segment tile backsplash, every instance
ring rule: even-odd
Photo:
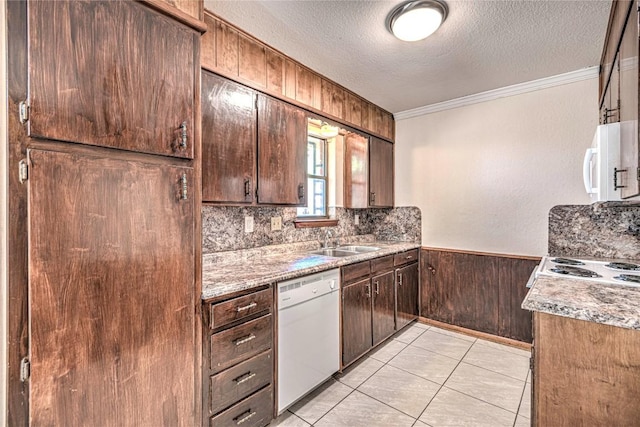
[[[549,216],[549,256],[583,256],[609,258],[640,259],[640,202],[603,202],[590,205],[573,205],[557,206],[551,209]]]
[[[258,207],[254,206],[240,207],[203,205],[202,214],[203,254],[225,251],[245,249],[277,244],[294,243],[315,240],[322,241],[328,229],[334,238],[372,234],[379,240],[389,240],[421,242],[421,211],[415,207],[399,207],[387,209],[357,209],[335,208],[332,217],[338,219],[338,226],[314,228],[295,228],[296,208],[286,207]],[[244,233],[244,219],[247,215],[254,218],[254,232]],[[282,230],[271,231],[271,218],[276,216],[282,217]],[[355,225],[355,215],[359,215],[359,225]]]

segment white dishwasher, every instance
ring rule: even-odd
[[[340,369],[339,343],[340,339],[339,320],[339,298],[340,280],[339,269],[332,270],[278,283],[278,410],[279,414]]]

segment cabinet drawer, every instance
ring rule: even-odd
[[[210,427],[224,427],[231,426],[254,427],[262,427],[268,424],[272,420],[273,406],[273,390],[271,385],[230,408],[218,415],[210,419]]]
[[[378,258],[377,258],[370,261],[371,265],[371,272],[373,273],[385,270],[392,269],[394,265],[394,255],[390,255]]]
[[[412,250],[396,254],[394,257],[394,265],[397,266],[412,262],[414,262],[418,260],[418,249],[413,249],[415,250]]]
[[[272,315],[270,314],[218,333],[212,335],[211,340],[211,368],[214,374],[219,372],[261,352],[271,347],[272,337]]]
[[[370,273],[370,261],[365,261],[350,265],[342,267],[342,282],[345,283],[350,282],[357,279],[368,276]]]
[[[217,329],[226,325],[264,311],[271,311],[273,296],[271,288],[265,290],[211,305],[210,310],[210,329]]]
[[[211,413],[217,413],[244,398],[263,387],[270,384],[272,380],[273,366],[272,352],[269,350],[263,353],[237,365],[211,377],[211,394]]]

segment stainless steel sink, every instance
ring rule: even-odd
[[[336,249],[340,250],[356,252],[357,253],[361,253],[374,252],[380,250],[380,248],[379,247],[371,246],[366,246],[362,245],[358,246],[353,245],[351,246],[340,246]]]
[[[328,256],[337,258],[350,256],[359,254],[357,253],[359,252],[346,250],[342,248],[337,248],[333,249],[322,249],[310,252],[311,254]]]

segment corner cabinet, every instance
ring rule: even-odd
[[[401,329],[409,323],[417,318],[419,314],[419,284],[418,249],[397,254],[394,258],[394,264],[396,267],[396,323],[397,329]]]
[[[28,56],[29,64],[28,135],[33,137],[191,159],[194,154],[194,107],[198,74],[200,33],[135,1],[29,1],[28,14],[29,41]]]
[[[373,136],[368,137],[352,132],[346,135],[345,139],[344,174],[345,178],[344,189],[344,202],[346,208],[394,207],[394,147],[392,143]]]

